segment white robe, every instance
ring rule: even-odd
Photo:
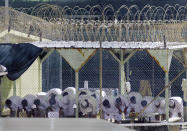
[[[100,90],[98,90],[94,91],[91,95],[91,96],[95,96],[96,98],[97,106],[96,107],[97,113],[99,113],[100,107]],[[101,94],[102,94],[102,100],[106,95],[106,94],[103,90]]]
[[[73,87],[67,87],[62,93],[62,97],[59,104],[61,108],[62,107],[63,108],[64,116],[74,116],[75,112],[74,114],[74,109],[73,107],[76,102],[75,101],[76,89]],[[66,93],[67,91],[68,95],[64,96],[63,97],[63,93]]]
[[[169,108],[169,112],[170,111],[172,115],[171,114],[171,118],[181,118],[181,121],[183,121],[183,102],[181,97],[171,97],[169,100],[169,106],[171,106],[175,105],[174,110],[173,108]],[[181,113],[182,116],[181,117],[177,115],[179,114],[177,113]]]
[[[24,96],[22,100],[22,101],[25,100],[26,100],[28,104],[25,108],[27,111],[31,111],[32,110],[34,105],[34,101],[36,98],[36,96],[34,95],[29,94],[25,96]]]
[[[37,99],[40,100],[40,106],[39,104],[38,108],[44,111],[49,107],[48,100],[48,99],[47,95],[45,95],[42,93],[39,94],[38,92],[36,99],[35,100]]]
[[[12,96],[8,98],[12,103],[11,106],[12,111],[17,111],[18,109],[22,109],[22,103],[21,105],[22,98],[18,96]],[[8,108],[6,104],[5,103],[5,108]]]
[[[140,112],[141,110],[141,103],[142,97],[140,93],[136,92],[130,92],[128,96],[129,102],[129,108],[127,110],[128,116],[132,109],[133,110],[136,112]],[[131,98],[134,97],[135,97],[135,103],[131,102]]]
[[[151,120],[152,121],[156,120],[155,119],[155,118],[154,114],[157,110],[153,101],[144,111],[141,115],[146,118],[147,121]],[[153,99],[153,97],[149,96],[145,96],[142,98],[141,105],[141,110],[145,108],[144,107],[148,105]],[[144,102],[147,104],[143,105],[143,103]]]
[[[104,119],[106,120],[115,118],[116,114],[118,113],[118,109],[115,107],[114,98],[113,96],[107,96],[103,98],[103,102],[106,100],[108,100],[110,104],[110,108],[107,108],[102,105],[102,109],[104,114]]]
[[[157,101],[156,99],[154,103],[156,108],[156,112],[161,115],[161,114],[165,114],[165,110],[166,106],[165,103],[166,105],[165,100],[165,98],[159,97],[158,99],[157,97]]]
[[[120,95],[118,95],[115,99],[115,106],[116,104],[116,100],[117,98],[121,98],[121,105],[119,107],[122,112],[120,114],[118,111],[115,115],[115,118],[114,119],[118,121],[121,121],[122,119],[122,113],[124,113],[125,110],[129,108],[129,103],[128,96],[125,94],[124,96]],[[124,115],[126,115],[125,113]]]
[[[96,98],[95,98],[90,95],[84,95],[80,97],[79,98],[79,107],[81,112],[85,115],[89,114],[96,115],[97,113],[97,102]],[[88,101],[88,107],[85,107],[87,103],[85,102]]]
[[[56,103],[52,105],[50,105],[49,100],[50,102],[51,96],[48,97],[48,105],[53,107],[51,107],[52,109],[52,111],[57,112],[59,112],[60,108],[60,102],[62,98],[62,96],[60,95],[56,95],[55,98]]]

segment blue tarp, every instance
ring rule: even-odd
[[[21,43],[19,44],[0,44],[0,64],[6,67],[8,71],[8,73],[7,77],[11,80],[15,80],[19,78],[30,66],[40,54],[42,51],[42,49],[35,46],[31,44],[27,43]]]

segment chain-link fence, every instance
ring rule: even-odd
[[[85,87],[85,81],[88,81],[88,89],[90,93],[84,99],[91,100],[89,104],[91,106],[95,106],[104,113],[101,117],[105,119],[125,120],[120,117],[124,113],[125,119],[133,118],[133,110],[137,113],[135,116],[139,115],[139,118],[146,117],[147,123],[149,119],[153,120],[157,119],[160,112],[164,115],[162,119],[166,119],[167,113],[166,109],[167,105],[167,101],[165,101],[165,97],[167,97],[165,90],[161,93],[160,92],[167,86],[166,81],[166,72],[163,66],[161,66],[162,61],[160,61],[148,50],[117,49],[113,50],[109,49],[103,49],[102,54],[102,89],[101,86],[101,82],[100,75],[101,71],[100,58],[100,53],[99,49],[91,49],[94,54],[85,54],[89,49],[54,49],[42,60],[36,60],[30,68],[22,77],[15,82],[8,84],[4,77],[2,81],[3,89],[3,101],[7,100],[7,96],[15,95],[23,97],[28,94],[35,95],[40,92],[47,92],[54,88],[58,88],[66,91],[67,87],[74,87],[79,89],[79,94]],[[183,99],[182,80],[186,78],[185,72],[178,76],[184,69],[184,61],[179,57],[180,51],[173,51],[173,56],[169,65],[169,72],[168,83],[172,82],[169,87],[168,96],[169,97],[168,104],[169,107],[168,114],[171,118],[172,104],[173,99],[177,107],[173,112],[181,113],[184,101],[177,101],[179,98]],[[73,69],[75,68],[70,61],[73,56],[69,55],[66,56],[61,53],[64,50],[71,50],[74,52],[78,51],[84,54],[86,58],[80,66],[79,70]],[[102,97],[102,103],[100,100],[94,103],[91,97],[96,90],[104,91],[107,94]],[[80,104],[82,97],[76,97],[75,93],[74,104],[78,104],[79,113],[83,110]],[[121,99],[123,106],[117,107],[117,98]],[[123,85],[126,82],[130,82],[131,90],[126,90],[127,86]],[[105,109],[106,103],[107,99],[112,110]],[[85,116],[85,114],[79,114],[79,117],[94,117],[91,115]],[[78,56],[74,62],[81,60]],[[76,77],[76,72],[78,71],[78,80]],[[120,63],[122,59],[126,62]],[[132,55],[131,55],[133,51],[137,51]],[[175,101],[175,96],[179,97]],[[78,81],[78,86],[77,88],[76,81]],[[99,107],[100,102],[103,106]],[[122,112],[121,108],[125,108]],[[185,115],[182,113],[182,118]],[[173,81],[176,77],[178,78],[174,81]],[[158,94],[160,97],[156,98]],[[6,87],[9,86],[10,90]],[[78,103],[75,102],[79,99]],[[151,101],[155,98],[155,101]],[[160,105],[162,109],[159,109]],[[179,115],[175,117],[181,117]]]
[[[17,109],[23,109],[27,111],[27,116],[32,116],[38,110],[45,110],[44,116],[54,116],[46,113],[58,112],[60,117],[95,117],[98,115],[104,119],[109,119],[118,121],[132,120],[136,121],[136,118],[144,122],[163,120],[171,118],[175,121],[181,121],[184,117],[183,110],[184,100],[183,102],[182,79],[186,78],[185,69],[185,64],[183,51],[179,50],[174,51],[170,50],[130,49],[102,49],[102,56],[99,49],[86,49],[76,48],[70,49],[62,48],[48,49],[44,48],[42,54],[24,74],[17,80],[13,82],[8,81],[5,77],[2,80],[2,101],[6,103],[7,108],[11,101],[6,101],[9,96],[21,96],[20,104],[15,103]],[[34,41],[38,39],[48,41],[52,40],[69,41],[127,41],[142,41],[146,42],[155,41],[162,41],[165,36],[169,42],[178,41],[185,42],[186,26],[186,6],[178,8],[169,6],[164,9],[147,6],[140,10],[134,10],[136,6],[129,7],[123,6],[118,11],[114,11],[112,5],[100,10],[100,6],[95,6],[86,10],[88,8],[68,8],[70,7],[61,8],[54,6],[39,5],[33,8],[30,12],[33,16],[12,9],[0,8],[1,25],[0,29],[4,30],[8,26],[8,32],[21,38],[22,37],[30,38]],[[8,35],[5,30],[1,35],[4,36]],[[4,16],[7,10],[10,17]],[[75,18],[78,17],[89,16],[89,18]],[[32,96],[23,97],[28,94],[32,94]],[[42,108],[40,105],[42,100],[43,102]],[[28,104],[31,104],[27,110]],[[31,103],[28,102],[32,99]],[[98,16],[98,19],[94,18]],[[10,18],[8,22],[6,20]]]

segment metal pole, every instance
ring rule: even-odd
[[[59,68],[60,72],[59,70],[60,73],[59,75],[60,83],[60,89],[62,89],[62,57],[60,55],[60,59],[59,61],[60,63]]]
[[[127,61],[127,81],[131,80],[130,79],[130,78],[129,75],[130,77],[129,66],[129,61]]]
[[[14,80],[13,83],[13,96],[16,96],[16,80]]]
[[[102,43],[100,40],[100,64],[99,68],[100,74],[99,72],[100,76],[100,111],[99,109],[100,120],[102,117]]]
[[[125,77],[124,64],[123,51],[121,48],[120,53],[120,91],[121,95],[124,95],[126,92],[125,88],[126,90],[125,81],[126,81]]]
[[[38,84],[39,84],[38,88],[38,92],[41,92],[42,90],[42,60],[41,62],[40,58],[38,58]]]
[[[169,119],[169,88],[166,88],[165,93],[165,97],[166,107],[165,112],[166,110],[166,121],[170,120]],[[165,74],[165,85],[166,87],[169,83],[169,78],[168,80],[169,77],[168,70]]]
[[[165,50],[167,54],[167,59],[166,57],[167,61],[167,68],[165,74],[165,86],[168,86],[169,84],[169,74],[168,59],[168,49],[166,49],[167,47],[165,34],[164,36],[164,48],[167,50]],[[169,90],[170,87],[168,87],[167,89],[166,87],[165,94],[165,98],[166,106],[165,110],[166,114],[166,121],[169,121],[169,92],[170,88]]]
[[[9,0],[5,0],[5,24],[7,29],[8,29],[9,23],[9,8],[8,10],[9,4]],[[4,38],[6,39],[6,42],[10,42],[9,41],[8,37]]]
[[[75,81],[76,95],[76,118],[80,117],[79,116],[78,103],[78,96],[79,92],[78,94],[79,82],[79,71],[75,71]]]
[[[1,83],[1,76],[0,79],[0,116],[1,118],[2,108],[2,100],[1,96],[2,92]]]

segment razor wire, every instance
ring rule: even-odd
[[[165,35],[167,41],[176,42],[186,41],[187,19],[187,6],[173,6],[167,5],[164,7],[158,7],[147,5],[140,9],[135,4],[129,7],[125,5],[121,6],[118,10],[115,10],[112,5],[107,5],[103,7],[96,5],[92,7],[91,6],[87,6],[83,8],[77,6],[73,8],[67,6],[63,7],[58,6],[54,5],[44,4],[39,4],[34,7],[28,8],[16,8],[16,9],[1,7],[0,10],[0,21],[1,25],[0,28],[3,32],[6,29],[19,31],[29,35],[28,36],[32,35],[54,41],[54,40],[69,41],[132,41],[154,41],[163,41]],[[6,9],[9,15],[6,17]]]

